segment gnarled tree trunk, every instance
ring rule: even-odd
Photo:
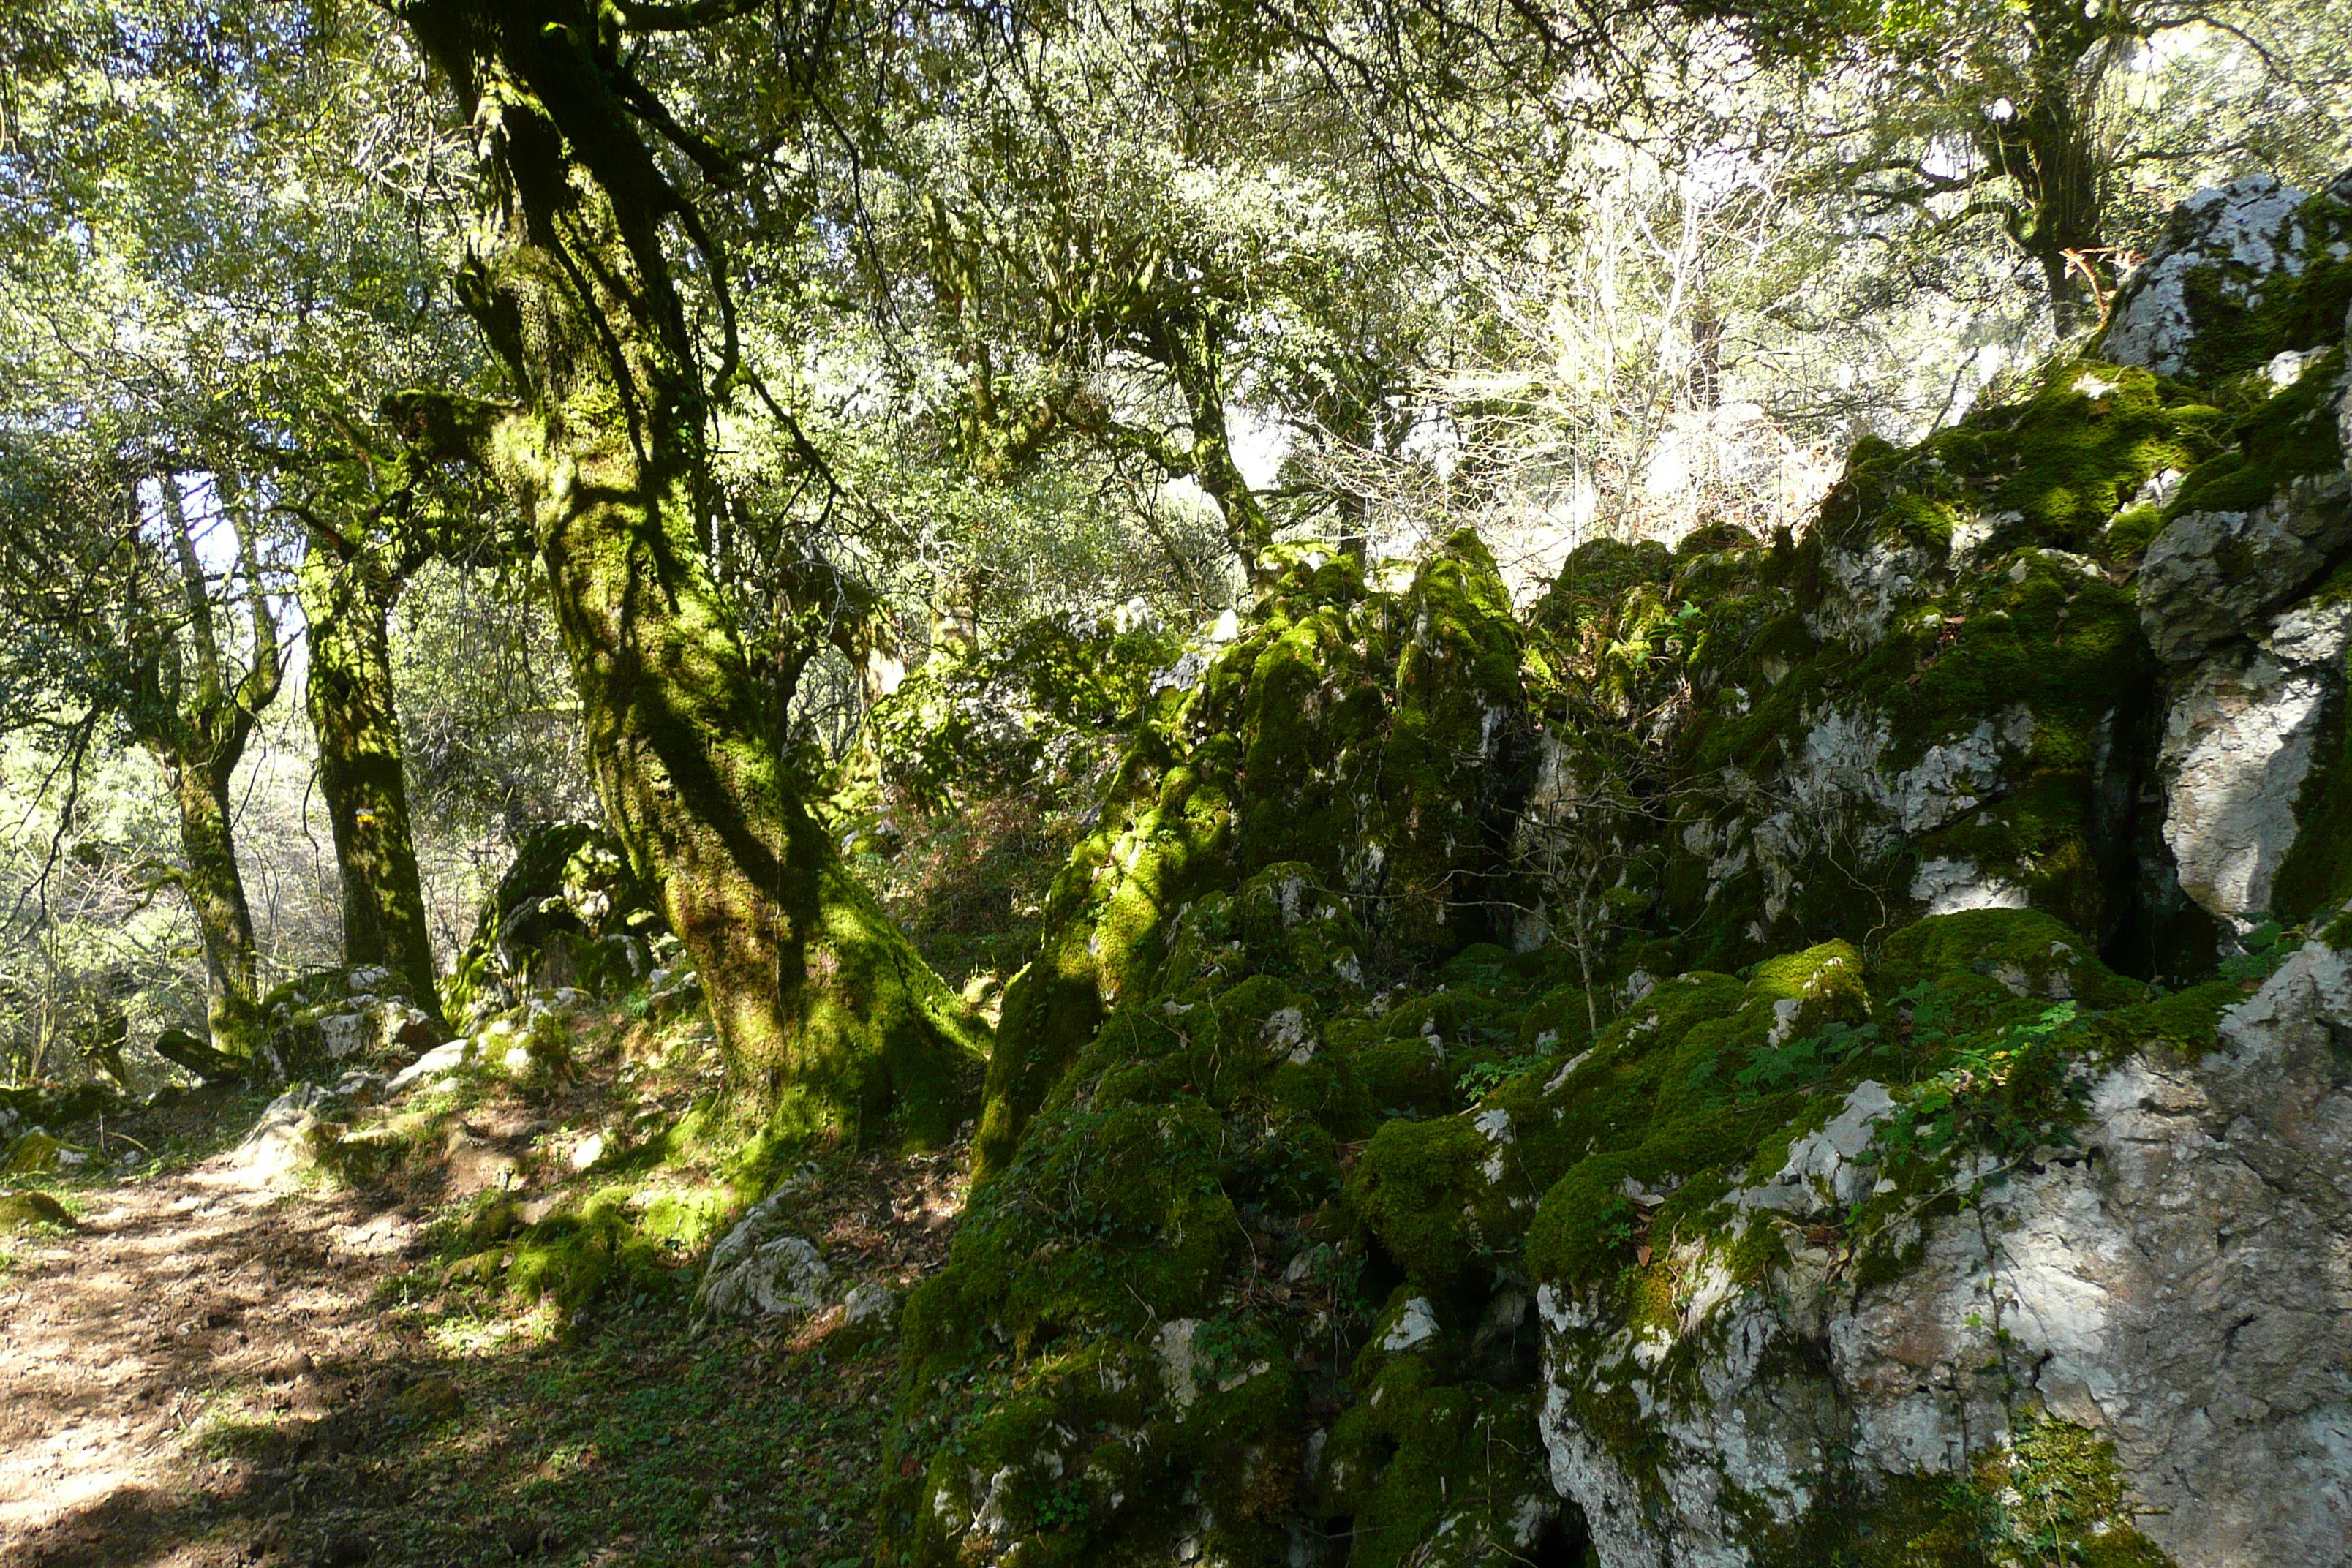
[[[710,481],[702,438],[708,403],[663,236],[671,224],[698,236],[692,208],[651,157],[620,94],[636,92],[609,27],[616,13],[574,0],[410,0],[400,12],[452,83],[488,163],[485,226],[460,281],[464,299],[520,388],[523,402],[484,432],[483,456],[516,497],[535,534],[585,716],[589,753],[604,809],[642,872],[661,888],[665,910],[703,978],[738,1102],[787,1131],[868,1133],[889,1111],[919,1142],[947,1137],[963,1118],[986,1033],[843,867],[782,766],[769,699],[701,548]]]

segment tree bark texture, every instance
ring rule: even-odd
[[[395,586],[380,564],[362,553],[345,558],[327,541],[314,536],[299,579],[299,595],[310,634],[306,703],[319,747],[318,775],[332,830],[341,890],[343,957],[346,966],[379,965],[394,970],[408,983],[412,998],[437,1022],[441,1018],[434,963],[404,782],[404,758],[394,696],[387,628]]]
[[[184,863],[178,880],[197,922],[206,969],[208,1032],[215,1050],[249,1062],[261,1057],[268,1038],[260,1006],[257,955],[249,909],[235,854],[228,788],[236,756],[226,761],[164,758],[178,812]]]
[[[771,704],[701,546],[709,504],[703,380],[663,242],[666,224],[693,228],[691,206],[659,170],[618,94],[628,83],[615,39],[597,32],[612,15],[574,0],[411,0],[400,12],[455,89],[488,164],[488,210],[459,286],[466,302],[512,374],[523,401],[489,429],[486,459],[523,507],[548,571],[559,626],[583,700],[589,753],[604,809],[700,971],[737,1100],[783,1132],[872,1136],[894,1111],[907,1138],[931,1142],[951,1135],[969,1105],[986,1033],[847,871],[793,787],[776,749]]]

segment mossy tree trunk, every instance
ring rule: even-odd
[[[641,871],[660,888],[667,915],[700,971],[738,1102],[788,1132],[862,1132],[893,1110],[911,1139],[942,1139],[961,1121],[986,1034],[841,865],[782,766],[771,700],[702,550],[712,488],[702,439],[709,403],[664,232],[683,231],[723,298],[723,262],[686,196],[662,174],[625,103],[646,100],[621,56],[616,12],[573,0],[410,0],[399,12],[455,89],[487,160],[483,224],[460,280],[461,294],[520,388],[522,402],[483,430],[482,457],[520,503],[546,566],[560,629],[582,698],[589,752],[603,807]]]
[[[2117,269],[2105,242],[2107,163],[2113,153],[2101,145],[2096,107],[2103,82],[2133,33],[2124,6],[2086,7],[2075,0],[2028,0],[2019,14],[2029,40],[2017,99],[2001,117],[1989,113],[1977,140],[1995,172],[2013,181],[2021,198],[2005,215],[2011,239],[2041,268],[2056,331],[2063,336],[2094,321]]]
[[[315,530],[298,583],[310,641],[306,703],[319,748],[318,778],[331,826],[341,897],[342,957],[346,966],[380,965],[395,970],[407,981],[415,1002],[439,1021],[435,969],[405,790],[404,759],[394,690],[388,623],[398,584],[381,561],[364,549],[346,552],[339,542]]]
[[[257,955],[250,911],[235,854],[228,788],[236,758],[163,757],[178,811],[183,859],[176,879],[191,907],[198,927],[205,963],[208,1034],[214,1049],[247,1061],[258,1056],[266,1041],[266,1027],[260,1008]]]
[[[158,574],[165,582],[150,608],[158,635],[143,665],[144,689],[133,710],[135,733],[167,773],[179,816],[184,864],[173,873],[196,919],[206,963],[208,1030],[215,1050],[247,1061],[259,1055],[267,1040],[259,1003],[257,957],[250,913],[235,854],[229,784],[258,715],[278,694],[281,672],[275,619],[261,578],[250,525],[233,479],[215,474],[214,488],[237,536],[245,627],[242,673],[233,668],[240,650],[226,644],[211,581],[197,552],[176,476],[166,474],[158,480],[164,505],[160,527],[172,555]]]

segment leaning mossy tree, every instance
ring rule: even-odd
[[[483,162],[480,207],[458,283],[465,302],[508,372],[519,400],[495,411],[411,400],[413,416],[472,453],[515,497],[544,563],[559,626],[582,700],[589,753],[603,807],[635,863],[652,881],[705,984],[739,1109],[788,1133],[869,1133],[887,1113],[914,1140],[940,1139],[961,1121],[985,1033],[841,864],[780,752],[773,692],[756,674],[736,616],[702,549],[715,489],[706,438],[714,399],[738,374],[724,254],[646,138],[665,134],[723,184],[725,153],[677,124],[631,68],[628,17],[656,32],[688,25],[703,9],[596,5],[579,0],[412,0],[397,11],[453,89]],[[719,316],[726,345],[708,366],[691,317],[690,290]]]
[[[317,780],[332,831],[340,889],[343,964],[352,969],[378,966],[393,970],[436,1025],[443,1019],[408,797],[405,761],[393,666],[391,617],[410,580],[432,560],[487,562],[512,558],[525,547],[512,534],[510,518],[471,464],[445,461],[393,424],[351,418],[337,408],[320,422],[329,430],[289,476],[280,504],[304,525],[306,550],[295,581],[309,638],[306,706],[318,749]]]

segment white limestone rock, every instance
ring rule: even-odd
[[[2164,528],[2147,547],[2138,576],[2138,600],[2142,628],[2159,658],[2180,663],[2245,632],[2316,579],[2352,542],[2352,474],[2331,472],[2296,477],[2268,502],[2250,511],[2197,511],[2183,514]]]
[[[1866,650],[1882,640],[1895,612],[1919,596],[1922,584],[1931,579],[1939,563],[1923,548],[1881,538],[1870,540],[1863,548],[1833,547],[1823,552],[1822,567],[1835,592],[1825,595],[1809,619],[1812,632],[1820,638],[1842,640]]]
[[[2280,274],[2300,275],[2308,237],[2301,213],[2306,195],[2267,175],[2249,175],[2223,187],[2201,191],[2177,207],[2154,253],[2127,279],[2116,301],[2100,353],[2107,361],[2178,377],[2189,370],[2197,336],[2218,324],[2199,312],[2252,308],[2265,281]]]
[[[815,1313],[827,1306],[832,1272],[812,1241],[786,1232],[790,1215],[786,1205],[798,1193],[782,1190],[756,1203],[713,1248],[697,1300],[698,1310],[710,1318],[798,1317]]]
[[[877,1283],[865,1282],[853,1287],[845,1297],[843,1324],[845,1330],[885,1331],[896,1321],[899,1305],[898,1294],[887,1287]]]
[[[415,1087],[453,1074],[478,1054],[478,1047],[472,1038],[464,1038],[446,1042],[427,1051],[391,1078],[385,1087],[386,1095],[400,1095]]]
[[[1936,916],[1987,909],[2028,909],[2032,901],[2025,889],[2007,879],[1984,872],[1974,860],[1936,857],[1922,860],[1908,889],[1909,896],[1922,903],[1924,916]]]
[[[2161,1050],[2128,1057],[2093,1083],[2077,1148],[2007,1166],[1983,1156],[1957,1173],[1977,1198],[1962,1214],[1913,1223],[1896,1277],[1862,1289],[1831,1252],[1761,1205],[1734,1225],[1781,1226],[1788,1260],[1759,1283],[1735,1285],[1720,1258],[1727,1240],[1693,1242],[1679,1321],[1664,1328],[1618,1324],[1600,1302],[1542,1288],[1547,1389],[1541,1426],[1555,1485],[1581,1508],[1603,1564],[1669,1568],[1751,1564],[1762,1538],[1822,1507],[1853,1507],[1892,1478],[1956,1476],[2003,1441],[2021,1411],[2046,1412],[2110,1440],[2145,1532],[2185,1568],[2344,1568],[2352,1563],[2352,961],[2315,942],[2223,1018],[2219,1048],[2194,1061]],[[1853,1102],[1806,1158],[1864,1170],[1866,1107]],[[1597,1393],[1638,1410],[1648,1432],[1635,1449],[1578,1417]]]
[[[2352,640],[2352,600],[2299,607],[2277,617],[2263,640],[2207,658],[2177,689],[2168,708],[2159,759],[2168,801],[2163,834],[2175,859],[2182,889],[2210,914],[2242,923],[2270,910],[2274,878],[2299,834],[2296,807],[2328,705],[2344,689],[2344,656]]]
[[[313,1141],[325,1117],[343,1102],[344,1097],[326,1087],[305,1083],[294,1085],[269,1103],[234,1155],[232,1164],[250,1180],[264,1184],[289,1177],[310,1163]]]
[[[1767,1183],[1742,1190],[1733,1201],[1742,1210],[1768,1209],[1801,1215],[1814,1215],[1857,1204],[1870,1194],[1877,1163],[1871,1152],[1876,1129],[1895,1109],[1885,1086],[1867,1079],[1850,1091],[1843,1109],[1825,1126],[1793,1142],[1782,1168]]]

